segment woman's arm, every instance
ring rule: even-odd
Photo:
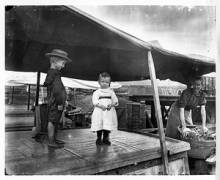
[[[182,127],[182,130],[183,136],[187,136],[188,132],[189,134],[190,129],[186,127],[185,118],[184,111],[186,110],[184,108],[180,108],[180,119]]]
[[[186,128],[185,118],[184,113],[184,108],[180,108],[180,119],[182,127],[182,128]]]
[[[204,132],[207,132],[208,130],[206,126],[206,112],[205,105],[202,105],[201,108],[201,112],[202,124],[202,128]]]

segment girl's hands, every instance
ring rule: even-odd
[[[104,105],[100,105],[100,108],[104,111],[107,109]]]
[[[97,104],[96,106],[104,111],[108,108],[107,107],[101,104]]]
[[[107,107],[101,104],[97,104],[99,105],[95,105],[104,111],[107,110],[109,111],[111,108],[115,106],[116,105],[112,104],[107,105]]]
[[[112,105],[110,103],[107,107],[108,112],[112,107]]]
[[[110,104],[107,106],[107,110],[110,110],[111,108],[116,106],[118,104]]]

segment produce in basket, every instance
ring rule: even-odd
[[[191,131],[188,132],[187,136],[183,136],[183,135],[182,131],[180,127],[178,127],[178,129],[180,136],[181,139],[184,140],[188,141],[193,140],[198,141],[211,140],[215,140],[216,136],[216,133],[214,132],[207,131],[209,132],[204,133],[201,127],[197,126],[193,125],[195,126],[187,126],[188,129],[189,127]]]

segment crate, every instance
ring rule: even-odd
[[[216,78],[214,77],[209,77],[203,76],[202,78],[202,82],[203,88],[206,92],[208,96],[215,96],[216,94],[216,87],[215,89],[216,85]]]
[[[126,116],[127,124],[127,128],[131,130],[140,129],[145,129],[146,127],[146,106],[145,104],[137,103],[130,103],[126,104]]]

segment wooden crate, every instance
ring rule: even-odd
[[[216,95],[215,90],[216,92],[216,81],[215,77],[204,77],[206,76],[202,77],[202,82],[203,88],[206,92],[208,96],[214,96]]]
[[[128,129],[142,129],[146,128],[146,106],[145,104],[137,103],[128,103],[126,106],[126,115],[127,125]]]

